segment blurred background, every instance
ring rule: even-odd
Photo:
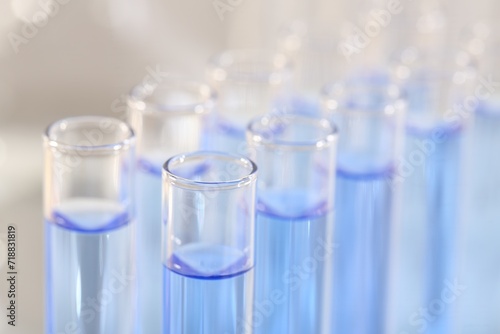
[[[3,319],[0,323],[0,333],[43,333],[43,269],[42,178],[43,164],[41,135],[47,125],[60,118],[85,114],[111,115],[122,119],[125,115],[125,95],[135,85],[156,73],[184,74],[203,79],[208,57],[227,48],[277,48],[279,34],[294,21],[300,19],[324,34],[338,35],[347,26],[361,26],[373,9],[386,8],[391,1],[379,0],[175,0],[7,0],[0,3],[0,120],[0,267],[3,271],[7,225],[18,226],[18,326],[11,328]],[[480,21],[487,22],[500,18],[500,7],[495,0],[468,1],[464,0],[432,1],[395,0],[402,9],[370,42],[354,61],[341,56],[339,61],[351,67],[356,61],[384,64],[391,52],[411,45],[426,24],[433,29],[446,23],[446,37],[439,43],[449,43],[450,48],[464,33],[464,29]],[[0,289],[0,304],[4,310],[5,289],[2,271]]]

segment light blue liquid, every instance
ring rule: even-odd
[[[328,324],[330,304],[331,264],[335,247],[332,241],[333,233],[333,215],[321,203],[300,214],[300,208],[307,206],[307,194],[291,193],[278,195],[266,199],[267,203],[260,202],[256,225],[256,260],[255,271],[256,275],[254,315],[251,324],[255,333],[267,334],[274,333],[300,334],[305,333],[329,333]],[[297,218],[289,218],[277,214],[273,208],[288,208],[285,212]]]
[[[457,332],[455,311],[461,298],[459,295],[453,296],[447,284],[456,280],[460,285],[465,284],[458,270],[457,263],[461,255],[458,248],[458,240],[464,213],[464,205],[462,198],[466,190],[463,178],[466,164],[464,160],[465,138],[464,129],[460,126],[439,126],[429,129],[407,128],[406,146],[404,156],[405,170],[402,184],[403,188],[402,217],[398,284],[398,331],[421,332],[431,334],[453,334]],[[436,301],[443,307],[432,309],[432,301]],[[454,301],[450,302],[444,300],[442,296],[452,296]],[[421,309],[427,310],[429,314],[424,314]]]
[[[367,334],[384,333],[385,326],[384,322],[387,303],[386,294],[390,245],[392,236],[394,207],[392,177],[392,171],[375,173],[353,174],[343,171],[337,171],[336,189],[335,242],[338,246],[334,256],[333,321],[334,325],[332,333],[346,333]]]
[[[210,149],[220,151],[229,152],[235,154],[240,154],[245,155],[246,146],[245,131],[245,126],[237,124],[232,123],[232,122],[221,117],[216,117],[214,122],[210,144],[211,145]]]
[[[500,106],[498,98],[487,102],[482,105],[476,114],[474,126],[474,144],[472,152],[472,179],[471,196],[466,217],[464,240],[465,254],[463,271],[465,276],[463,284],[467,286],[466,292],[459,298],[460,314],[457,318],[458,324],[462,334],[479,334],[500,333],[500,322],[498,318],[498,310],[500,306],[500,244],[498,240],[500,233],[500,155],[496,152],[500,152]]]
[[[122,206],[114,202],[96,199],[81,198],[68,201],[60,205],[52,214],[52,219],[46,221],[46,254],[47,258],[46,285],[47,298],[46,303],[46,332],[50,334],[76,333],[89,334],[134,333],[135,317],[135,273],[131,230],[133,226]]]
[[[141,160],[139,163],[137,175],[137,194],[136,198],[137,206],[137,238],[138,296],[138,311],[141,331],[139,332],[145,334],[161,332],[162,285],[161,237],[161,169],[147,161]]]
[[[198,243],[181,247],[173,254],[164,267],[164,334],[241,334],[250,333],[248,324],[251,320],[252,312],[253,280],[253,271],[249,259],[240,251],[227,246],[204,244]]]

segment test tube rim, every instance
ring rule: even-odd
[[[295,114],[279,115],[273,115],[273,113],[257,117],[250,121],[247,126],[246,133],[247,142],[248,142],[256,146],[264,146],[272,149],[276,149],[284,151],[294,151],[321,150],[332,146],[337,142],[339,133],[337,125],[329,120],[325,118],[302,115]],[[329,126],[329,130],[327,134],[311,141],[296,141],[274,140],[267,140],[256,132],[254,126],[260,123],[265,119],[270,117],[287,118],[294,120],[300,119],[300,120],[317,123],[323,127]]]
[[[230,190],[246,186],[256,181],[258,169],[257,165],[250,159],[244,156],[225,152],[200,150],[192,152],[178,154],[171,157],[163,164],[162,172],[164,181],[169,180],[171,184],[177,187],[193,190],[221,190]],[[171,171],[171,164],[178,160],[182,160],[180,163],[190,158],[202,157],[204,156],[209,156],[241,162],[249,166],[249,172],[241,177],[224,181],[197,181],[180,176]]]
[[[328,116],[335,115],[363,117],[378,119],[390,118],[403,116],[406,113],[407,103],[405,99],[402,95],[393,96],[390,102],[386,103],[383,108],[379,108],[375,111],[371,109],[358,107],[357,108],[347,107],[338,103],[338,99],[332,95],[332,91],[336,86],[343,85],[346,87],[350,86],[349,83],[334,82],[324,85],[321,91],[321,103],[324,113]],[[400,90],[395,83],[391,82],[386,85],[388,89],[394,88]],[[335,107],[329,106],[332,101],[335,102]]]
[[[240,59],[248,58],[252,60],[259,59],[259,60],[264,59],[272,63],[278,59],[282,59],[283,65],[268,71],[267,80],[262,80],[262,82],[273,83],[278,75],[280,76],[279,81],[281,82],[285,81],[291,77],[293,68],[291,59],[283,52],[266,49],[228,49],[210,56],[207,67],[207,72],[210,71],[223,70],[226,74],[223,80],[218,79],[212,75],[209,75],[209,79],[217,83],[226,81],[235,82],[244,81],[236,79],[228,74],[230,67],[234,65],[234,61],[231,65],[224,64],[224,58],[235,58],[241,61]],[[256,79],[255,82],[259,82]]]
[[[71,155],[72,152],[85,152],[99,154],[103,154],[112,153],[126,149],[132,146],[135,142],[136,137],[134,131],[129,124],[116,118],[97,115],[85,115],[81,116],[75,116],[63,118],[53,122],[48,125],[43,135],[43,139],[47,146]],[[97,126],[102,125],[104,121],[113,122],[115,126],[124,130],[124,135],[122,139],[112,143],[96,145],[81,145],[62,142],[54,138],[54,131],[65,123],[93,123]]]
[[[169,78],[165,78],[160,82],[149,86],[147,83],[139,84],[132,88],[127,97],[127,107],[140,112],[144,114],[148,114],[166,117],[172,114],[178,115],[201,114],[205,114],[210,113],[214,106],[217,99],[217,93],[210,85],[204,82],[190,79],[181,79],[173,77]],[[206,91],[205,96],[196,103],[171,105],[144,101],[159,87],[168,85],[186,88],[189,86],[198,87],[200,90],[205,89]]]

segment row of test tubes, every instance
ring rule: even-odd
[[[334,58],[323,49],[311,50],[304,32],[293,31],[282,40],[282,52],[252,51],[227,51],[210,59],[205,83],[167,76],[134,88],[128,96],[128,122],[97,116],[70,118],[53,123],[45,133],[46,307],[46,333],[169,333],[173,334],[308,333],[457,333],[457,308],[453,301],[463,293],[461,264],[461,231],[477,205],[466,190],[479,191],[491,185],[482,177],[472,176],[475,162],[489,159],[481,146],[496,121],[494,97],[496,82],[482,75],[475,65],[479,55],[466,46],[444,58],[415,48],[404,49],[390,68],[371,68],[360,71],[343,71],[341,78],[332,73]],[[483,315],[489,329],[498,328],[493,317]],[[471,37],[471,46],[484,39],[484,33]]]

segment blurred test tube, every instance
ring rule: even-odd
[[[208,118],[214,104],[215,94],[206,84],[172,77],[165,77],[160,81],[153,84],[146,83],[135,88],[128,97],[129,121],[137,136],[137,222],[138,226],[137,237],[139,311],[139,321],[141,333],[161,333],[162,290],[161,239],[161,165],[170,157],[181,152],[196,150],[207,144]]]
[[[497,55],[500,51],[499,24],[492,21],[482,21],[474,24],[465,29],[462,38],[462,45],[474,58],[478,63],[478,84],[473,94],[478,100],[473,127],[473,146],[471,152],[471,191],[466,220],[464,239],[465,254],[463,272],[467,293],[461,298],[458,322],[462,334],[500,332],[500,323],[496,310],[500,309],[500,275],[498,268],[500,250],[498,241],[500,209],[500,178],[497,173],[500,168],[500,158],[497,153],[500,149],[500,68]]]
[[[402,209],[401,242],[398,249],[399,257],[397,277],[399,291],[395,309],[397,329],[409,332],[422,331],[429,333],[456,333],[456,317],[457,301],[463,292],[463,278],[459,270],[462,249],[460,241],[465,211],[464,205],[468,195],[467,178],[469,171],[467,154],[470,148],[470,132],[475,110],[479,101],[474,94],[476,72],[471,57],[467,52],[440,48],[410,47],[401,52],[394,68],[395,77],[408,99],[408,110],[405,127],[406,143],[403,155],[399,158],[396,175],[404,190]]]
[[[277,104],[284,101],[291,75],[291,65],[289,61],[283,54],[260,50],[233,50],[223,52],[212,57],[207,67],[207,78],[218,94],[215,121],[213,132],[213,149],[238,153],[242,153],[245,146],[245,129],[248,122],[254,117],[265,114]]]
[[[323,92],[323,113],[339,127],[339,140],[337,165],[335,227],[334,238],[338,248],[333,259],[334,269],[333,310],[333,332],[362,334],[385,333],[388,307],[388,292],[395,230],[397,222],[397,202],[399,186],[396,177],[396,158],[401,147],[403,119],[405,104],[401,98],[397,87],[384,79],[376,77],[335,83],[326,86]]]

